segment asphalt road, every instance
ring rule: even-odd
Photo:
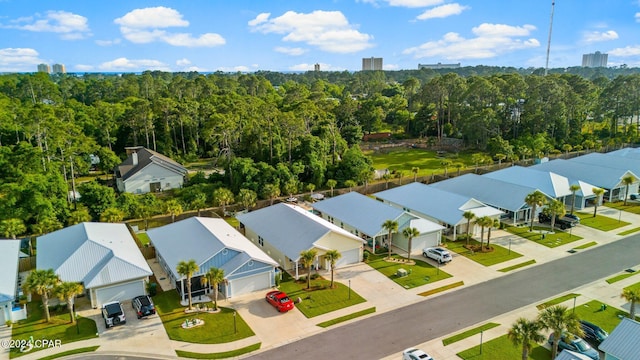
[[[582,251],[573,255],[465,288],[392,311],[371,317],[264,352],[256,354],[250,359],[303,359],[307,360],[376,359],[400,353],[404,349],[449,334],[478,323],[595,281],[640,264],[640,235],[635,235],[603,246]],[[274,329],[274,331],[288,331],[285,329]]]

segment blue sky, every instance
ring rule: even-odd
[[[361,70],[362,57],[383,57],[386,70],[415,69],[419,63],[459,63],[463,66],[487,65],[491,66],[544,67],[551,11],[551,0],[204,0],[160,1],[0,0],[0,72],[17,71],[34,72],[38,63],[65,63],[68,72],[137,72],[145,70],[184,71],[307,71],[318,62],[323,70]],[[640,67],[640,0],[556,0],[555,5],[549,68],[581,66],[582,54],[598,51],[609,53],[609,66]]]

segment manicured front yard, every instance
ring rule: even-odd
[[[507,335],[504,335],[498,338],[482,343],[482,353],[480,353],[480,344],[457,354],[461,358],[467,360],[485,360],[508,359],[521,359],[522,355],[522,349],[520,346],[516,347],[507,337]],[[529,359],[538,360],[549,360],[552,353],[541,345],[535,345],[529,355]],[[479,335],[475,335],[480,343]]]
[[[544,303],[537,305],[537,309],[541,310],[550,306],[556,305],[571,299],[573,299],[581,295],[580,294],[572,293],[570,293],[550,300]]]
[[[625,290],[629,289],[636,290],[640,289],[640,282],[633,284],[624,288]]]
[[[610,202],[606,203],[606,207],[607,207],[619,210],[625,211],[636,214],[640,214],[640,203],[638,202],[629,202],[625,206],[623,201],[619,201],[612,203]]]
[[[519,236],[543,245],[552,248],[570,243],[582,239],[582,237],[572,234],[571,231],[567,232],[556,228],[553,233],[548,233],[551,229],[548,227],[533,226],[533,231],[529,231],[529,226],[515,227],[511,226],[504,229],[512,234]]]
[[[580,224],[586,226],[603,231],[608,231],[616,229],[630,224],[630,223],[602,215],[598,215],[594,218],[592,214],[580,212],[576,214],[580,217]]]
[[[412,259],[416,265],[411,265],[407,263],[386,261],[387,253],[375,255],[370,254],[367,263],[372,267],[380,272],[398,284],[406,289],[417,287],[451,277],[452,276],[443,270],[447,265],[438,268],[433,266],[419,259]],[[403,269],[407,271],[407,276],[397,276],[398,269]],[[393,258],[400,260],[405,258],[398,255],[392,255]]]
[[[489,266],[514,259],[523,256],[515,251],[510,251],[506,248],[495,244],[489,244],[493,249],[492,251],[480,252],[472,252],[464,247],[466,241],[460,239],[459,241],[447,243],[448,249],[477,262],[485,266]],[[480,243],[474,240],[472,240],[468,243],[473,246],[479,247]]]
[[[192,313],[186,314],[184,311],[185,307],[181,306],[179,296],[176,291],[168,291],[152,297],[170,339],[192,343],[213,344],[225,343],[234,341],[249,337],[255,334],[240,315],[236,313],[234,309],[220,307],[221,311],[217,313]],[[204,325],[188,329],[184,329],[180,326],[187,320],[198,318],[204,321]],[[207,305],[211,307],[212,303]]]
[[[12,339],[17,340],[29,340],[32,336],[34,340],[39,339],[60,340],[62,344],[67,344],[73,342],[97,337],[97,328],[96,323],[92,319],[81,317],[77,318],[77,325],[70,322],[70,316],[66,308],[51,312],[51,322],[47,323],[44,319],[44,311],[41,306],[41,302],[39,300],[28,303],[28,318],[12,325]],[[11,349],[10,358],[14,358],[40,350],[35,348],[28,353],[20,353],[18,349]]]
[[[622,274],[618,275],[617,275],[606,280],[607,283],[610,284],[623,280],[629,277],[640,273],[639,271],[636,271],[632,272],[626,272]]]
[[[575,307],[575,312],[579,318],[593,323],[601,327],[608,332],[611,332],[620,322],[622,317],[629,316],[626,312],[610,306],[608,306],[603,311],[601,307],[603,303],[595,300]],[[573,311],[570,307],[568,311]]]
[[[280,283],[279,289],[288,294],[291,299],[295,302],[299,297],[302,301],[296,304],[296,309],[302,313],[308,318],[310,318],[361,303],[367,301],[347,286],[338,282],[334,282],[334,288],[330,288],[330,281],[320,277],[311,280],[311,288],[307,290],[307,285],[306,280],[303,281],[301,276],[301,280],[296,281],[290,277]]]
[[[449,337],[442,340],[444,346],[446,346],[450,344],[467,338],[484,331],[491,329],[501,325],[497,323],[490,323],[492,322],[485,324],[469,330],[454,335]]]

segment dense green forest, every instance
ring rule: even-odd
[[[596,69],[584,68],[554,69],[545,77],[536,69],[474,67],[452,70],[425,70],[342,72],[215,74],[148,72],[140,74],[86,74],[82,75],[10,74],[0,76],[0,229],[7,238],[26,233],[41,234],[68,224],[91,220],[116,221],[129,218],[146,218],[156,213],[177,213],[187,208],[196,209],[238,201],[250,205],[257,198],[267,199],[306,190],[366,183],[372,176],[371,162],[358,147],[364,134],[385,131],[393,133],[394,139],[409,138],[436,145],[446,138],[459,138],[466,149],[474,149],[500,159],[526,158],[551,152],[614,146],[637,142],[640,110],[640,72],[636,69]],[[198,174],[168,202],[153,196],[117,195],[104,175],[97,181],[79,183],[80,203],[71,205],[68,192],[77,177],[90,173],[90,154],[101,158],[97,169],[107,174],[124,158],[124,147],[142,145],[184,163],[206,158],[225,171],[207,176]]]

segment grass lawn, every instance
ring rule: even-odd
[[[616,234],[622,236],[627,235],[640,231],[640,227],[635,227],[637,228],[633,228]]]
[[[628,316],[628,313],[608,305],[605,310],[601,309],[602,302],[596,301],[595,300],[576,307],[575,312],[579,318],[593,323],[601,327],[608,332],[611,332],[620,322],[622,317]],[[571,311],[570,307],[569,311]]]
[[[235,358],[241,355],[249,353],[257,350],[261,347],[261,343],[257,343],[243,348],[224,352],[216,353],[198,353],[179,350],[176,350],[176,354],[180,357],[184,358],[203,359],[220,359]]]
[[[593,241],[592,241],[579,246],[574,247],[574,249],[584,249],[597,245],[597,242]]]
[[[167,291],[153,297],[156,308],[170,339],[192,343],[213,344],[225,343],[234,341],[249,337],[254,335],[254,333],[238,313],[234,317],[234,309],[220,307],[221,311],[217,313],[194,313],[186,314],[184,311],[185,307],[181,306],[179,296],[176,291]],[[204,325],[189,329],[184,329],[180,326],[188,319],[194,319],[195,317],[204,321]]]
[[[365,151],[364,153],[371,158],[375,169],[388,169],[391,171],[402,171],[405,177],[414,177],[411,171],[414,166],[419,168],[417,176],[426,176],[434,173],[439,174],[444,173],[444,169],[441,164],[442,160],[447,159],[452,163],[447,169],[449,173],[454,173],[458,170],[453,164],[458,163],[464,164],[463,169],[474,165],[471,159],[471,153],[466,152],[454,153],[448,153],[443,156],[437,156],[436,152],[424,149],[406,148],[397,148],[387,152],[385,151]]]
[[[418,295],[423,296],[428,296],[441,292],[464,285],[464,281],[459,281],[448,285],[433,289],[424,292],[418,293]]]
[[[482,348],[482,354],[480,354],[480,344],[457,354],[461,358],[467,360],[485,360],[508,359],[521,359],[522,355],[522,349],[520,346],[516,347],[507,337],[507,335],[504,335],[493,340],[483,343]],[[551,352],[542,346],[535,344],[529,354],[529,359],[538,360],[549,360],[551,356]],[[479,334],[478,337],[477,335],[479,344]]]
[[[579,212],[577,213],[580,218],[580,224],[603,231],[608,231],[616,229],[630,224],[630,223],[609,217],[600,215],[595,216],[594,218],[592,214]]]
[[[387,253],[375,255],[370,254],[368,259],[367,264],[398,284],[406,289],[413,288],[448,278],[452,276],[444,271],[442,265],[439,269],[419,259],[414,259],[415,265],[410,265],[406,263],[386,262]],[[397,274],[398,269],[404,269],[408,272],[406,276],[398,277]],[[405,259],[404,257],[397,255],[391,255],[396,259]]]
[[[288,294],[291,299],[295,301],[299,297],[303,301],[294,306],[308,318],[328,313],[360,303],[367,301],[347,286],[338,282],[334,282],[334,289],[330,288],[330,281],[319,277],[310,281],[311,288],[307,290],[307,285],[306,280],[302,281],[302,277],[297,281],[291,278],[284,280],[280,283],[279,289]]]
[[[60,340],[62,344],[67,344],[73,342],[97,337],[97,328],[96,324],[92,319],[81,317],[77,318],[77,324],[70,324],[70,316],[66,308],[51,313],[51,323],[46,323],[44,319],[44,312],[41,306],[40,300],[28,303],[28,315],[27,319],[21,320],[12,325],[12,339],[17,340],[27,340],[32,336],[34,340],[41,339]],[[10,358],[13,358],[32,353],[39,350],[34,348],[30,353],[20,353],[18,349],[11,349]]]
[[[330,320],[317,324],[317,326],[325,328],[336,324],[356,318],[362,316],[373,313],[375,313],[376,309],[375,307],[373,307],[363,310],[347,315]]]
[[[144,246],[145,246],[150,243],[150,239],[146,232],[139,232],[141,233],[137,233],[136,235],[140,241],[140,243]]]
[[[70,350],[44,357],[43,357],[38,360],[51,360],[72,355],[96,351],[99,347],[100,346],[90,346],[92,347],[87,347]]]
[[[530,232],[528,226],[518,227],[509,226],[505,230],[512,234],[519,236],[543,245],[552,248],[583,239],[579,236],[573,235],[569,232],[566,232],[556,228],[553,233],[543,233],[551,230],[550,228],[546,227],[533,226],[534,230]]]
[[[500,269],[497,271],[503,272],[507,272],[523,267],[536,263],[537,262],[533,259],[522,263],[517,264],[501,269]]]
[[[631,285],[624,288],[625,290],[629,289],[636,290],[640,289],[640,282],[638,283],[636,283]]]
[[[454,242],[448,242],[447,245],[448,249],[475,261],[485,266],[489,266],[514,259],[523,256],[515,251],[509,251],[508,249],[498,245],[493,244],[489,245],[493,248],[493,251],[485,252],[477,252],[471,253],[468,249],[463,246],[467,243],[464,241],[458,241]],[[480,243],[474,240],[470,240],[470,245],[478,246],[479,248]]]
[[[557,298],[552,299],[544,303],[537,305],[536,307],[540,310],[544,309],[550,306],[556,305],[579,296],[580,296],[580,294],[570,293]]]
[[[480,333],[481,331],[485,331],[501,325],[497,323],[488,323],[477,327],[454,335],[450,337],[446,338],[442,340],[444,346],[448,345],[467,338]]]
[[[606,205],[606,207],[629,212],[637,214],[640,214],[640,203],[636,202],[628,202],[626,206],[625,206],[623,201],[619,201],[617,202],[612,202],[614,203],[608,202]]]
[[[612,277],[606,280],[607,283],[610,284],[623,280],[629,277],[640,273],[639,271],[634,271],[636,272],[626,272],[622,274]]]

